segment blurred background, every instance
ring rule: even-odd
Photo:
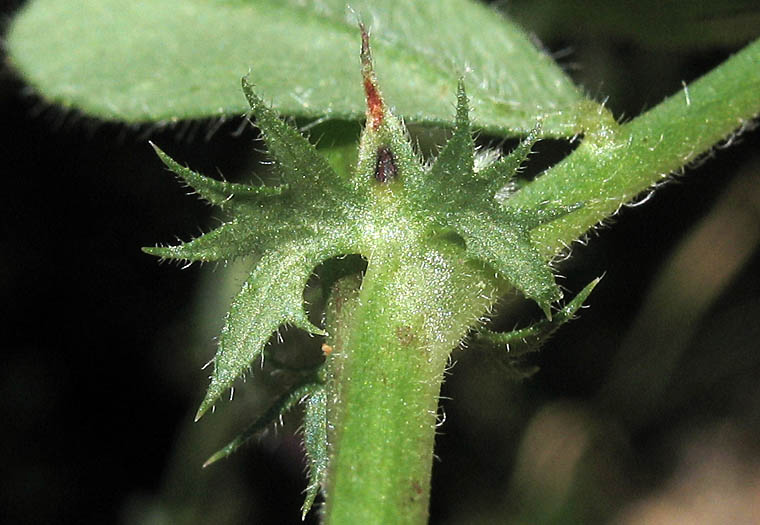
[[[241,282],[245,264],[180,268],[141,253],[139,247],[191,236],[218,224],[218,216],[169,177],[147,143],[148,138],[200,172],[247,173],[257,162],[255,129],[237,122],[196,122],[158,131],[105,124],[42,105],[6,65],[0,69],[2,193],[0,224],[0,301],[3,341],[0,368],[0,449],[3,453],[0,511],[7,523],[262,523],[298,523],[305,478],[296,411],[280,427],[228,460],[201,470],[201,463],[262,411],[287,383],[265,367],[213,415],[194,425],[191,419],[208,383],[202,367],[213,355],[225,308]],[[541,371],[521,384],[509,380],[486,352],[458,350],[443,389],[446,420],[437,439],[431,506],[431,524],[546,523],[760,523],[760,132],[752,129],[663,186],[640,206],[626,207],[561,264],[562,285],[573,294],[598,275],[605,275],[579,319],[565,326],[532,360]],[[598,0],[514,1],[497,4],[518,19],[590,95],[606,102],[618,118],[632,118],[720,63],[758,34],[760,11],[755,2],[735,0],[719,4],[641,0],[631,12]],[[553,163],[572,149],[565,142],[540,142],[535,166]],[[319,352],[292,330],[282,352]],[[22,2],[1,3],[2,25]]]

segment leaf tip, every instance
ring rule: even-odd
[[[306,517],[310,511],[316,498],[316,490],[314,490],[310,486],[307,490],[306,500],[302,506],[301,511],[302,512],[301,519],[303,521],[305,521]]]
[[[218,451],[211,456],[203,463],[202,468],[206,468],[224,457],[224,455],[222,451]]]
[[[141,247],[141,251],[146,254],[156,257],[158,257],[162,260],[173,259],[173,255],[171,251],[171,247],[161,246],[150,246],[146,247]]]
[[[259,99],[255,94],[253,88],[253,84],[249,80],[249,75],[246,75],[241,78],[241,84],[243,92],[247,100],[250,107],[254,110],[259,104]]]
[[[370,36],[364,24],[359,21],[359,26],[361,34],[361,49],[360,53],[361,63],[361,71],[362,75],[366,101],[366,114],[367,122],[373,129],[377,130],[381,125],[384,119],[385,113],[385,104],[379,90],[374,68],[370,44]]]
[[[290,318],[289,321],[292,325],[305,331],[313,335],[322,336],[327,336],[328,334],[324,329],[320,328],[312,323],[308,318],[307,313],[303,310],[296,315]]]
[[[153,142],[149,141],[150,146],[152,147],[156,154],[165,166],[171,171],[177,175],[181,178],[185,179],[186,178],[183,172],[189,172],[189,170],[184,168],[172,158]]]
[[[209,389],[205,397],[197,411],[194,418],[194,422],[198,422],[212,406],[216,399],[217,399],[218,395],[212,394],[213,384]]]
[[[464,125],[469,126],[469,101],[467,96],[463,77],[460,77],[458,82],[457,91],[457,113],[456,117],[458,126]]]

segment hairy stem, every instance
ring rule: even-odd
[[[422,524],[427,520],[431,466],[439,391],[449,353],[500,295],[504,288],[490,274],[466,261],[457,247],[425,248],[411,255],[400,249],[387,253],[375,253],[368,263],[367,272],[359,288],[357,281],[343,281],[336,287],[330,309],[335,316],[335,330],[331,331],[334,348],[329,360],[330,460],[326,491],[326,522],[330,524],[375,523]]]
[[[531,207],[546,201],[561,205],[583,204],[583,208],[533,231],[534,243],[546,257],[550,257],[629,201],[670,174],[707,152],[719,141],[728,137],[760,112],[760,39],[748,46],[715,69],[640,116],[619,127],[600,117],[598,127],[592,127],[579,147],[569,156],[519,192],[506,203],[508,207]]]

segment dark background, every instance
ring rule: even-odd
[[[265,369],[216,414],[192,425],[192,415],[205,391],[207,374],[199,369],[211,356],[226,304],[242,277],[238,266],[177,268],[141,253],[139,247],[188,237],[217,223],[212,210],[190,196],[164,170],[147,143],[148,137],[200,172],[243,173],[254,161],[255,130],[232,121],[208,137],[213,123],[201,122],[156,132],[101,123],[42,104],[6,66],[0,72],[1,158],[0,291],[3,344],[0,368],[0,447],[2,451],[0,512],[10,523],[297,523],[305,480],[296,412],[285,419],[285,426],[223,463],[201,471],[202,461],[245,426],[285,385]],[[760,520],[756,491],[760,485],[760,258],[756,249],[760,228],[760,135],[755,129],[661,188],[641,207],[625,208],[560,267],[564,286],[574,294],[596,276],[606,274],[580,318],[562,329],[535,359],[542,371],[520,385],[509,381],[485,353],[459,351],[444,387],[446,421],[437,440],[431,508],[432,523],[736,523]],[[566,13],[564,25],[546,23],[519,2],[509,4],[592,97],[610,96],[608,104],[616,116],[635,116],[724,60],[752,36],[739,25],[704,39],[647,38],[644,24],[625,33],[603,31],[604,21],[581,28]],[[567,144],[544,142],[537,163],[553,161],[568,150]],[[726,13],[708,13],[690,23],[713,24]],[[739,11],[738,20],[758,15],[752,7]],[[20,2],[8,2],[0,15],[6,18]]]

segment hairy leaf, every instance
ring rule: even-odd
[[[581,236],[601,220],[613,214],[625,203],[664,179],[671,172],[679,169],[703,155],[718,142],[749,126],[750,120],[760,113],[760,38],[689,86],[674,86],[675,94],[645,113],[622,125],[602,122],[600,127],[587,135],[579,147],[559,163],[553,166],[503,204],[508,209],[536,209],[543,203],[550,202],[559,209],[583,203],[583,207],[557,220],[542,225],[532,232],[534,244],[544,257],[550,257]]]
[[[324,331],[314,325],[308,320],[303,303],[303,290],[315,267],[326,259],[346,253],[351,249],[351,244],[336,242],[339,237],[335,236],[328,240],[299,241],[286,244],[264,256],[258,264],[231,305],[221,334],[210,386],[196,416],[196,421],[204,414],[263,351],[272,334],[282,325],[290,324],[314,334],[324,335]]]
[[[537,49],[525,33],[498,13],[472,0],[437,0],[433,2],[402,2],[395,0],[356,0],[348,10],[345,0],[131,0],[31,0],[10,26],[7,45],[11,62],[45,99],[104,119],[134,122],[173,122],[180,119],[238,115],[248,110],[238,88],[238,78],[250,69],[259,95],[280,113],[308,118],[360,119],[364,108],[357,78],[355,25],[359,16],[372,29],[379,71],[398,114],[407,120],[442,125],[454,124],[450,109],[457,78],[464,73],[472,90],[476,126],[501,135],[525,134],[534,126],[536,115],[545,115],[544,134],[565,137],[582,131],[585,109],[582,96],[551,58]]]
[[[470,130],[468,100],[463,85],[460,81],[457,108],[457,123],[454,133],[426,175],[419,182],[412,197],[443,229],[450,229],[461,235],[467,246],[468,254],[491,265],[527,297],[536,301],[550,319],[552,303],[560,299],[562,295],[545,260],[533,246],[530,237],[530,230],[566,214],[570,209],[548,210],[543,203],[532,209],[511,209],[508,213],[495,198],[495,188],[512,177],[526,157],[535,138],[535,132],[511,154],[497,164],[497,168],[486,168],[486,175],[474,174],[474,146]],[[505,173],[510,168],[512,173]]]
[[[545,342],[564,324],[571,319],[582,306],[601,278],[597,278],[590,283],[566,305],[556,313],[553,319],[540,321],[522,329],[518,329],[508,332],[494,332],[485,328],[478,329],[473,338],[473,347],[478,348],[485,348],[497,351],[494,355],[499,366],[511,379],[522,380],[530,377],[538,371],[539,367],[525,360],[525,354],[538,351]]]
[[[227,457],[249,442],[251,439],[264,430],[270,425],[276,422],[279,417],[299,403],[304,397],[323,389],[323,385],[318,382],[310,381],[306,381],[295,386],[290,389],[273,403],[266,412],[259,417],[234,439],[207,459],[203,466],[206,467],[222,459]]]
[[[320,388],[311,393],[306,402],[303,428],[304,432],[304,444],[309,464],[309,484],[306,491],[306,497],[302,509],[302,514],[304,518],[311,508],[321,487],[324,483],[326,477],[328,464],[327,417],[327,393],[325,388]]]
[[[506,347],[507,351],[511,357],[517,357],[527,352],[536,351],[561,326],[571,319],[578,312],[601,279],[597,278],[592,281],[568,303],[555,314],[552,320],[543,320],[521,329],[517,329],[509,332],[496,332],[483,328],[476,333],[475,341],[479,344],[492,345],[502,349]]]
[[[181,165],[175,161],[154,144],[150,143],[163,163],[189,186],[202,198],[210,203],[221,207],[230,206],[235,206],[242,198],[246,201],[258,201],[272,196],[281,195],[283,191],[287,189],[287,185],[282,185],[273,187],[231,183],[210,178],[197,173],[188,168]]]
[[[185,262],[198,262],[225,261],[240,256],[248,255],[255,252],[257,245],[254,233],[248,225],[238,220],[232,220],[209,232],[187,242],[173,246],[144,247],[143,252],[165,259],[170,259]]]

